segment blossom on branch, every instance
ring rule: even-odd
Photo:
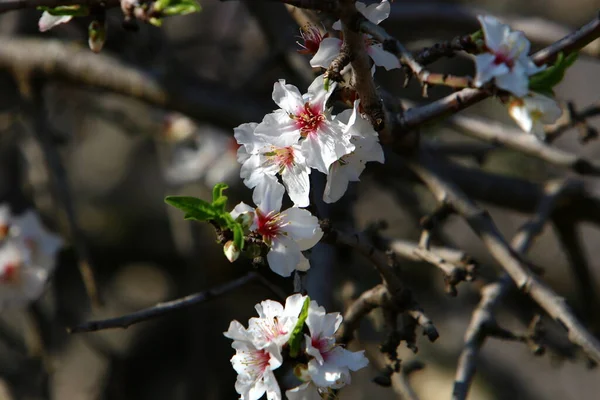
[[[482,26],[487,52],[475,56],[476,69],[475,86],[480,87],[493,79],[496,86],[513,94],[518,97],[523,97],[528,93],[529,77],[541,71],[545,67],[538,67],[529,56],[530,43],[522,31],[512,31],[508,25],[502,23],[492,16],[479,16],[478,18]]]
[[[349,182],[354,181],[359,181],[361,174],[365,168],[367,162],[374,161],[384,163],[384,157],[383,150],[379,142],[378,135],[369,121],[361,116],[359,110],[359,102],[357,99],[352,110],[346,110],[335,117],[346,126],[347,131],[351,136],[351,142],[356,146],[354,151],[342,157],[331,165],[324,192],[323,199],[326,203],[332,203],[338,201],[347,190]]]
[[[295,86],[287,84],[282,80],[274,84],[273,99],[280,108],[274,112],[266,115],[263,120],[255,129],[254,134],[264,139],[267,143],[281,148],[288,147],[292,143],[300,141],[301,151],[306,161],[306,165],[327,174],[330,165],[341,157],[354,150],[354,146],[350,141],[350,136],[344,130],[344,126],[338,121],[334,119],[326,104],[328,99],[335,87],[335,83],[325,90],[323,79],[323,74],[315,79],[303,96]]]
[[[562,114],[562,110],[554,99],[541,94],[530,92],[527,96],[520,98],[512,98],[508,105],[510,115],[517,123],[523,131],[535,134],[541,140],[545,139],[544,125],[554,123]]]
[[[285,187],[278,183],[275,177],[268,176],[256,187],[255,194],[260,192],[260,202],[254,197],[257,207],[253,208],[243,202],[238,204],[231,212],[231,216],[235,219],[243,215],[248,215],[250,223],[249,230],[253,233],[261,237],[263,241],[270,249],[267,255],[267,261],[271,269],[276,273],[287,278],[294,270],[307,271],[310,267],[309,262],[301,252],[312,248],[321,238],[323,233],[319,225],[318,219],[306,210],[295,207],[280,211]]]
[[[51,15],[48,11],[44,11],[38,23],[38,27],[40,32],[44,32],[49,30],[61,24],[69,23],[73,17],[72,15]]]
[[[331,63],[338,55],[344,40],[337,38],[323,38],[320,42],[318,51],[310,61],[311,66],[316,67],[328,68]],[[365,42],[367,52],[376,66],[381,66],[388,70],[394,69],[400,67],[400,63],[397,57],[391,53],[384,50],[382,44],[375,42],[370,35],[363,35]],[[356,1],[356,9],[367,19],[374,24],[378,24],[389,16],[390,12],[390,4],[388,0],[383,0],[378,4],[372,4],[368,6],[361,2]],[[342,30],[341,21],[337,20],[332,27],[337,30]]]
[[[289,135],[281,141],[277,141],[279,145],[272,144],[262,136],[254,135],[257,123],[245,123],[234,129],[236,141],[241,145],[238,151],[238,160],[242,165],[240,175],[246,185],[250,188],[255,188],[264,180],[277,175],[281,175],[283,183],[291,199],[297,207],[307,207],[309,203],[310,184],[309,179],[310,170],[302,153],[298,138]],[[260,202],[262,194],[258,193],[256,203]]]

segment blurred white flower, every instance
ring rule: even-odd
[[[318,219],[306,210],[295,207],[280,211],[285,187],[278,183],[275,177],[267,176],[256,189],[254,194],[261,193],[261,198],[256,209],[244,203],[240,203],[232,210],[231,215],[234,219],[245,213],[252,215],[252,223],[249,230],[261,236],[263,240],[270,248],[267,257],[268,264],[273,271],[282,276],[289,277],[294,270],[307,271],[310,266],[307,260],[301,252],[313,247],[321,238],[323,234],[320,228]]]
[[[68,23],[74,16],[68,15],[51,15],[48,11],[44,11],[38,23],[39,31],[44,32],[49,30],[60,24]]]
[[[0,206],[0,221],[4,235],[0,244],[0,309],[7,307],[22,307],[40,297],[44,291],[45,285],[51,273],[55,267],[57,253],[64,244],[61,238],[47,231],[42,224],[38,214],[30,210],[26,212],[21,216],[12,216],[7,206]]]
[[[531,92],[527,96],[520,98],[512,98],[508,105],[509,113],[523,131],[535,134],[541,140],[545,139],[544,125],[554,123],[562,114],[562,110],[554,99],[541,94]]]
[[[488,51],[475,57],[476,69],[475,86],[480,87],[493,78],[497,87],[510,92],[519,98],[528,94],[529,76],[541,71],[545,67],[537,67],[529,56],[530,43],[522,31],[512,31],[509,26],[500,22],[492,16],[479,16],[478,18],[482,26],[486,46]]]

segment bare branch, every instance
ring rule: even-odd
[[[208,301],[237,289],[261,277],[257,272],[250,272],[242,277],[205,291],[189,295],[185,297],[156,305],[130,314],[110,319],[91,321],[72,327],[66,328],[69,333],[89,332],[108,329],[119,328],[126,328],[134,324],[162,316],[171,312],[179,310]]]
[[[531,273],[527,264],[519,254],[514,251],[504,238],[486,211],[481,209],[468,198],[458,187],[442,178],[437,171],[434,160],[427,154],[421,153],[418,161],[414,160],[410,162],[412,170],[419,176],[432,192],[439,202],[444,201],[450,203],[456,212],[464,218],[474,231],[478,234],[493,257],[499,262],[515,283],[518,288],[530,296],[551,316],[565,328],[571,341],[581,347],[596,362],[600,362],[600,343],[581,323],[575,316],[566,303],[564,299],[559,296],[546,284]]]

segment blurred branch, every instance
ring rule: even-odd
[[[494,144],[500,144],[507,147],[528,155],[533,156],[554,165],[561,167],[570,169],[582,175],[587,175],[600,176],[600,163],[560,149],[552,147],[533,136],[512,128],[500,123],[482,118],[462,115],[454,115],[445,120],[467,135]]]
[[[399,377],[397,379],[393,379],[394,387],[401,396],[402,400],[419,400],[419,396],[415,392],[410,383],[410,376],[414,373],[424,369],[425,365],[421,362],[416,360],[411,360],[411,361],[404,363],[400,374],[395,374]]]
[[[256,272],[249,272],[248,274],[229,282],[205,291],[189,295],[185,297],[171,301],[158,304],[152,307],[119,317],[109,319],[92,321],[86,322],[79,325],[67,328],[68,333],[89,332],[108,329],[119,328],[126,328],[134,324],[165,315],[173,311],[179,310],[208,301],[228,293],[256,280],[263,282],[263,278]]]
[[[95,54],[72,43],[56,40],[28,39],[8,37],[0,37],[0,68],[15,73],[35,72],[48,79],[57,79],[76,84],[81,84],[131,97],[159,107],[178,111],[191,117],[228,127],[251,121],[258,121],[264,116],[265,110],[270,110],[272,106],[259,98],[243,92],[233,91],[218,84],[209,82],[196,77],[179,83],[167,83],[167,79],[161,79],[115,58],[104,54]]]
[[[120,6],[120,0],[0,0],[0,13],[13,10],[32,8],[36,8],[41,6],[50,7],[73,5],[84,5],[92,7],[99,7],[108,8]]]
[[[481,291],[481,300],[473,312],[470,323],[465,333],[464,344],[457,367],[453,392],[453,400],[466,399],[476,368],[477,360],[481,349],[487,338],[497,325],[495,317],[495,310],[513,285],[510,275],[505,272],[499,280],[483,287]],[[537,210],[533,217],[519,229],[511,244],[515,252],[522,255],[528,251],[536,238],[541,234],[546,223],[551,216],[553,209],[563,196],[568,196],[572,190],[573,182],[568,181],[552,181],[545,186],[545,195],[540,202]]]
[[[418,158],[409,161],[411,168],[424,182],[439,202],[447,202],[454,210],[458,214],[463,217],[470,226],[480,237],[490,253],[502,266],[515,283],[517,287],[533,299],[568,332],[569,340],[578,345],[596,362],[600,362],[600,343],[581,323],[575,316],[564,300],[559,296],[546,284],[531,273],[527,263],[506,241],[490,217],[488,212],[480,208],[454,184],[444,179],[439,172],[435,161],[429,154],[421,153]]]
[[[558,138],[558,137],[571,128],[576,127],[581,131],[580,140],[583,144],[590,140],[598,137],[598,132],[594,127],[590,126],[587,120],[600,115],[600,102],[597,102],[588,106],[580,111],[576,111],[574,104],[571,102],[567,102],[567,117],[564,121],[557,124],[551,128],[546,130],[546,141],[550,143]]]
[[[405,27],[414,25],[422,29],[424,25],[431,25],[431,28],[439,28],[441,24],[455,29],[459,26],[462,31],[469,31],[480,29],[480,25],[477,19],[477,15],[489,15],[490,11],[461,4],[452,4],[437,2],[403,2],[394,3],[388,20],[390,24],[399,24]],[[497,17],[503,22],[509,25],[514,29],[523,31],[530,41],[545,44],[552,43],[569,34],[573,29],[555,22],[537,17],[524,17],[513,15],[498,15]],[[584,48],[584,52],[595,57],[600,56],[600,42],[598,46],[592,46]]]
[[[49,123],[43,97],[43,83],[36,77],[22,76],[20,82],[21,93],[34,122],[33,132],[43,152],[48,170],[53,178],[55,193],[64,210],[69,228],[69,235],[77,253],[79,270],[88,296],[93,306],[98,307],[102,303],[100,298],[88,249],[84,239],[84,235],[79,226],[66,171],[60,156],[49,131]]]

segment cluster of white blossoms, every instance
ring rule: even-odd
[[[40,219],[36,212],[30,210],[19,216],[12,215],[9,208],[4,205],[0,207],[0,310],[9,307],[21,307],[39,298],[42,294],[48,278],[55,266],[57,252],[64,245],[61,238],[47,231],[42,224]]]
[[[366,163],[370,161],[384,162],[384,156],[377,134],[368,120],[362,117],[359,111],[359,101],[355,102],[353,108],[334,115],[327,106],[327,101],[335,88],[334,82],[326,90],[322,74],[314,80],[306,94],[301,94],[298,89],[282,80],[274,84],[273,99],[280,108],[265,116],[261,123],[247,123],[235,128],[235,138],[241,146],[238,150],[238,160],[242,165],[240,174],[247,187],[254,189],[253,201],[259,207],[255,209],[241,202],[231,213],[234,220],[247,213],[252,217],[245,219],[247,228],[261,236],[270,249],[267,260],[272,270],[283,276],[288,276],[296,269],[306,271],[310,266],[301,252],[314,246],[322,236],[317,218],[301,208],[309,206],[310,184],[309,176],[313,168],[327,175],[327,182],[323,197],[324,201],[330,203],[339,200],[345,192],[350,181],[358,181]],[[280,213],[283,196],[286,191],[295,206]]]
[[[475,57],[476,69],[475,86],[480,87],[493,79],[495,86],[510,93],[515,96],[508,103],[510,115],[524,131],[535,134],[539,138],[543,140],[545,136],[543,125],[555,122],[561,116],[562,111],[554,99],[539,93],[529,92],[529,77],[544,70],[546,66],[537,66],[529,56],[530,43],[522,31],[514,31],[507,25],[490,16],[480,16],[478,18],[481,24],[487,51]]]
[[[259,317],[250,318],[247,329],[237,321],[232,321],[225,336],[233,340],[232,347],[237,351],[230,361],[238,374],[235,387],[242,400],[256,400],[266,394],[269,400],[282,400],[281,390],[273,372],[285,363],[292,366],[295,375],[302,383],[298,386],[285,392],[289,400],[321,400],[321,394],[333,389],[339,389],[351,382],[350,371],[357,371],[369,363],[363,351],[351,352],[335,342],[334,335],[343,320],[339,313],[328,313],[314,301],[310,301],[307,296],[296,294],[286,298],[285,307],[276,301],[266,300],[255,306]],[[297,351],[290,349],[296,340]]]

